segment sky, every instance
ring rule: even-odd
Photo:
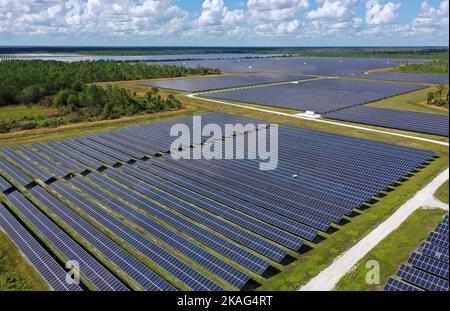
[[[284,46],[448,46],[449,26],[449,0],[235,0],[18,0],[0,0],[0,45],[114,46]]]

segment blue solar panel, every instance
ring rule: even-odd
[[[60,140],[64,145],[68,146],[73,149],[84,154],[89,157],[109,165],[114,165],[119,162],[118,161],[112,157],[108,155],[98,151],[92,148],[79,143],[74,140],[64,139]]]
[[[48,157],[62,164],[73,171],[78,173],[82,173],[86,171],[86,167],[83,166],[79,164],[79,163],[72,160],[68,157],[64,155],[59,152],[45,146],[39,143],[35,143],[31,145],[34,147],[34,148]]]
[[[251,74],[232,76],[228,75],[207,77],[203,78],[197,78],[179,79],[147,82],[139,83],[143,86],[149,86],[168,89],[172,89],[193,92],[236,87],[242,86],[246,86],[277,83],[282,82],[303,80],[313,78],[310,76],[282,74],[266,73],[257,73],[255,74]]]
[[[68,147],[61,143],[60,143],[53,141],[48,141],[47,144],[52,148],[58,151],[67,156],[68,156],[77,161],[94,169],[98,169],[104,166],[105,165],[101,162],[74,149]]]
[[[422,290],[416,287],[402,281],[396,279],[390,278],[384,288],[385,291],[422,291]]]
[[[87,176],[92,182],[106,189],[149,214],[158,218],[182,232],[188,235],[197,241],[206,245],[243,266],[261,275],[268,267],[269,263],[250,252],[231,242],[171,211],[160,206],[116,183],[96,173],[92,173]],[[173,204],[168,203],[168,207]]]
[[[422,255],[415,253],[413,253],[409,259],[408,263],[415,267],[430,273],[437,276],[447,279],[449,279],[449,267],[448,263],[442,262],[438,260]]]
[[[206,251],[192,242],[182,237],[174,231],[163,226],[155,221],[131,208],[123,202],[104,192],[95,186],[77,177],[70,181],[84,192],[96,199],[105,206],[120,214],[127,219],[137,225],[162,241],[163,241],[189,258],[217,275],[237,288],[241,288],[249,281],[250,277],[241,271]]]
[[[415,268],[404,265],[403,264],[397,274],[400,277],[406,281],[427,290],[432,291],[449,291],[449,285],[448,280],[445,280]]]
[[[20,251],[25,255],[27,259],[40,274],[53,290],[58,291],[80,291],[82,290],[79,285],[73,283],[69,284],[66,280],[67,273],[58,263],[33,237],[12,215],[6,208],[0,206],[0,228],[3,229]]]
[[[408,111],[367,106],[358,106],[325,114],[324,117],[331,119],[358,123],[395,129],[422,133],[449,137],[449,122],[448,115],[446,115]]]
[[[356,74],[352,74],[348,77],[376,80],[402,81],[411,82],[429,83],[440,84],[449,84],[449,74],[422,74],[410,73],[388,72],[383,72],[371,71],[373,72],[368,72]]]
[[[444,262],[449,263],[449,250],[429,243],[423,242],[419,248],[419,252],[428,256]]]
[[[28,200],[18,192],[13,192],[6,197],[16,209],[26,218],[28,222],[34,226],[47,241],[50,244],[63,256],[65,260],[77,261],[79,265],[80,273],[94,286],[99,290],[106,291],[125,291],[129,289],[105,268],[94,258],[72,239]]]
[[[39,187],[35,187],[31,191],[34,197],[61,220],[71,227],[75,232],[89,243],[94,248],[105,256],[113,264],[126,273],[140,285],[144,289],[150,291],[172,291],[176,289],[162,278],[114,242],[88,222],[54,197],[49,195],[45,190]]]
[[[254,218],[253,219],[245,214],[236,211],[213,201],[203,199],[199,196],[194,194],[186,189],[168,182],[132,167],[124,165],[123,170],[133,176],[148,183],[158,187],[209,211],[223,218],[227,219],[277,242],[295,250],[298,250],[303,243],[302,239],[293,236],[280,229],[271,226]],[[113,174],[118,178],[127,176],[125,175],[114,172],[108,171],[108,175]],[[311,228],[311,235],[315,237],[314,230]]]
[[[189,217],[204,224],[213,229],[220,228],[219,232],[223,231],[223,228],[228,228],[228,232],[226,236],[231,236],[235,235],[247,237],[252,243],[252,248],[257,248],[261,254],[280,262],[287,254],[288,252],[275,245],[267,242],[252,234],[247,233],[238,227],[227,223],[222,220],[211,215],[200,209],[194,208],[188,204],[180,202],[175,206],[168,201],[168,195],[161,191],[136,180],[119,173],[117,170],[108,169],[104,172],[111,178],[114,179],[131,188],[136,190],[149,197],[155,199],[159,202],[166,204]]]
[[[90,140],[86,138],[79,137],[75,137],[74,140],[79,143],[83,144],[83,145],[96,150],[102,153],[112,157],[121,161],[126,162],[130,161],[132,158],[131,156],[120,151],[112,149],[97,142]]]
[[[449,248],[449,236],[447,235],[442,235],[436,232],[432,232],[429,236],[427,240],[433,244],[447,249]]]
[[[233,89],[229,90],[211,92],[202,94],[203,97],[241,102],[302,111],[313,111],[319,113],[326,113],[379,100],[425,88],[427,86],[419,85],[378,82],[359,80],[353,80],[331,79],[328,78],[301,82],[252,88]]]
[[[68,170],[57,164],[53,161],[49,159],[35,151],[27,147],[21,145],[16,148],[21,151],[23,153],[28,157],[36,162],[50,171],[54,174],[63,177],[69,175],[70,173]]]
[[[32,183],[33,181],[27,176],[7,161],[1,157],[0,158],[0,170],[3,170],[2,171],[16,182],[22,186],[26,186]]]
[[[4,179],[4,178],[0,176],[0,192],[5,192],[5,191],[10,189],[13,186],[8,182]]]
[[[25,170],[33,176],[38,179],[44,182],[49,181],[52,177],[52,176],[41,169],[10,148],[6,147],[2,149],[3,153],[16,163],[21,166],[22,169]]]
[[[201,291],[210,290],[215,291],[222,290],[222,288],[194,269],[186,264],[175,256],[170,254],[150,240],[143,236],[133,229],[117,219],[100,207],[94,204],[90,201],[86,199],[81,195],[67,187],[58,181],[49,186],[73,204],[84,211],[87,214],[113,233],[114,235],[123,240],[154,262],[177,278],[193,290]]]

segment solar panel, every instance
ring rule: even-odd
[[[5,191],[10,189],[13,186],[8,182],[4,179],[4,178],[0,176],[0,192],[5,192]]]
[[[352,74],[345,77],[347,77],[367,79],[376,80],[403,81],[410,82],[431,83],[438,84],[449,84],[449,74],[423,74],[409,73],[387,72],[382,72],[372,71],[370,72]]]
[[[166,182],[158,177],[155,177],[129,166],[123,166],[122,170],[139,179],[151,184],[180,197],[190,202],[211,212],[260,234],[292,249],[298,250],[303,243],[301,239],[290,235],[278,228],[272,227],[256,218],[253,219],[245,214],[236,211],[213,201],[205,200],[184,188]],[[305,225],[303,234],[310,238],[315,236],[316,231],[312,229],[309,232]],[[264,218],[264,214],[260,214],[259,217]],[[271,222],[275,222],[277,219],[271,219]],[[114,173],[108,172],[106,174],[112,174]],[[117,175],[123,177],[127,175],[119,175]],[[257,213],[251,213],[255,215]],[[290,229],[294,231],[296,229]]]
[[[422,255],[415,253],[413,253],[409,259],[408,263],[415,267],[430,273],[437,276],[447,279],[449,279],[449,267],[448,263],[442,262],[438,260]]]
[[[400,277],[406,281],[424,289],[431,291],[449,291],[449,285],[448,281],[432,275],[423,271],[419,270],[415,268],[404,265],[403,264],[397,274]]]
[[[94,169],[99,169],[105,165],[101,162],[95,159],[81,153],[74,149],[68,147],[60,143],[53,141],[48,141],[47,144],[52,148],[58,151],[67,156],[68,156],[77,161]]]
[[[54,223],[48,218],[36,207],[32,204],[26,198],[16,191],[8,195],[7,198],[9,201],[27,220],[47,241],[51,245],[68,261],[77,261],[79,265],[79,271],[96,289],[103,291],[126,291],[128,288],[71,238]]]
[[[45,182],[49,180],[54,176],[52,176],[41,169],[10,148],[6,147],[2,149],[3,153],[16,163],[24,170],[28,172],[33,176],[38,179],[44,182]]]
[[[50,185],[50,187],[61,195],[67,200],[82,210],[87,214],[113,233],[117,237],[124,240],[131,246],[157,264],[162,268],[177,278],[193,290],[201,291],[202,290],[218,291],[223,289],[221,287],[191,267],[186,264],[175,256],[169,253],[150,240],[143,236],[133,229],[117,219],[100,207],[94,204],[90,201],[86,199],[81,195],[62,184],[60,180]]]
[[[144,289],[150,291],[172,291],[176,289],[162,278],[138,260],[84,219],[54,197],[49,195],[44,189],[37,187],[31,190],[32,195],[61,220],[74,230],[82,238],[111,262],[133,279]]]
[[[384,288],[385,291],[422,291],[422,290],[416,287],[402,281],[392,278],[390,278]]]
[[[0,228],[3,229],[19,250],[25,255],[27,259],[54,291],[81,291],[82,289],[76,284],[69,284],[66,280],[67,273],[59,264],[33,237],[12,215],[7,209],[0,205]]]
[[[134,205],[144,211],[164,221],[168,224],[191,237],[199,242],[204,244],[234,261],[258,274],[262,274],[268,267],[269,263],[250,252],[237,245],[206,229],[171,211],[160,206],[116,183],[96,173],[92,173],[87,176],[89,180],[120,197],[124,200]],[[225,230],[221,232],[228,233]]]
[[[447,249],[449,248],[449,236],[447,235],[442,235],[436,232],[432,232],[429,236],[427,240],[433,244]]]
[[[442,261],[446,262],[448,265],[449,261],[449,253],[448,249],[443,248],[429,243],[423,242],[419,248],[419,252],[423,254],[436,259]]]
[[[39,143],[35,143],[31,145],[34,147],[34,148],[48,157],[62,164],[73,171],[78,173],[82,173],[86,171],[86,167],[83,166],[79,164],[79,163],[72,160],[68,157],[64,155],[59,152],[45,146]]]
[[[19,150],[23,153],[28,157],[36,162],[50,171],[54,174],[63,177],[69,175],[70,173],[68,170],[57,164],[53,161],[49,159],[35,151],[29,148],[22,145],[17,147],[18,151]]]
[[[16,182],[22,186],[26,186],[32,183],[33,181],[27,176],[7,161],[1,157],[0,158],[0,170],[1,170],[7,175],[12,178]]]
[[[113,210],[159,239],[163,241],[189,258],[236,287],[240,289],[249,281],[250,277],[246,274],[196,245],[196,244],[182,237],[178,234],[146,216],[132,209],[121,201],[108,194],[91,184],[77,177],[69,181],[85,193],[90,195],[103,205]]]
[[[227,75],[206,77],[204,78],[197,78],[179,79],[159,81],[155,81],[139,83],[138,85],[155,87],[159,88],[172,89],[184,91],[194,92],[218,89],[222,89],[243,86],[248,86],[283,82],[303,80],[313,78],[309,76],[271,73],[257,73],[251,74],[233,76]]]
[[[202,67],[207,68],[216,68],[224,72],[242,73],[255,72],[272,72],[309,74],[335,76],[361,72],[364,71],[397,66],[406,63],[420,63],[424,62],[423,60],[411,59],[361,58],[335,57],[283,57],[279,58],[253,59],[205,60],[160,62],[161,65],[171,65],[192,68]]]
[[[85,146],[82,144],[73,140],[66,139],[62,139],[61,142],[62,143],[72,148],[77,151],[82,153],[86,155],[103,163],[105,163],[109,165],[114,165],[119,162],[118,161],[112,157],[96,150],[90,147]]]
[[[415,132],[449,137],[449,124],[448,115],[446,115],[408,111],[367,106],[358,106],[325,114],[324,117],[331,119],[377,126]]]
[[[109,177],[135,190],[164,204],[170,204],[169,206],[186,215],[189,217],[202,223],[213,229],[219,227],[221,232],[223,227],[229,227],[229,232],[227,236],[239,235],[242,236],[247,236],[254,245],[258,239],[257,247],[262,254],[280,262],[285,257],[287,252],[279,247],[263,240],[254,235],[245,234],[243,230],[236,226],[231,225],[218,218],[214,217],[200,209],[193,208],[192,205],[186,204],[178,204],[175,206],[168,201],[168,195],[161,191],[159,191],[155,188],[146,185],[134,179],[118,174],[118,171],[109,169],[104,172],[109,176]]]
[[[249,103],[267,106],[304,111],[313,111],[317,113],[326,113],[375,101],[426,88],[422,85],[390,83],[359,80],[352,80],[332,79],[328,78],[301,82],[296,84],[292,84],[273,85],[255,88],[234,89],[207,93],[202,94],[203,97]]]
[[[75,141],[84,145],[88,147],[96,150],[102,153],[124,162],[129,162],[132,158],[131,156],[120,151],[112,149],[97,142],[90,140],[86,138],[79,137],[75,137],[74,139]]]

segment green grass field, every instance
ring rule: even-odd
[[[435,197],[439,199],[441,201],[448,204],[449,202],[449,181],[447,180],[437,191],[435,194]]]
[[[12,106],[0,107],[0,122],[10,120],[17,120],[22,119],[26,117],[28,118],[43,117],[58,114],[58,109],[46,107],[36,105],[32,106],[18,105],[16,106]]]
[[[420,209],[415,212],[396,230],[381,242],[355,266],[353,270],[342,278],[337,285],[336,290],[345,291],[367,291],[382,290],[389,277],[395,274],[400,265],[407,261],[412,252],[418,247],[421,241],[425,239],[438,223],[441,221],[445,211],[438,209]],[[365,279],[367,271],[365,264],[371,260],[375,260],[379,262],[380,266],[380,285],[370,285],[366,283]]]

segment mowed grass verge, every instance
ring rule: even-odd
[[[449,202],[449,182],[448,180],[436,191],[435,196],[436,198],[443,202],[448,204]]]
[[[443,215],[447,212],[439,209],[419,209],[412,214],[402,225],[382,241],[355,266],[352,271],[343,277],[336,287],[336,290],[345,291],[371,291],[382,290],[389,277],[395,275],[400,265],[406,262],[414,250],[417,249],[421,241],[425,240],[429,234],[442,219]],[[380,284],[376,285],[367,284],[365,280],[367,272],[366,263],[372,260],[378,261],[380,268]]]

